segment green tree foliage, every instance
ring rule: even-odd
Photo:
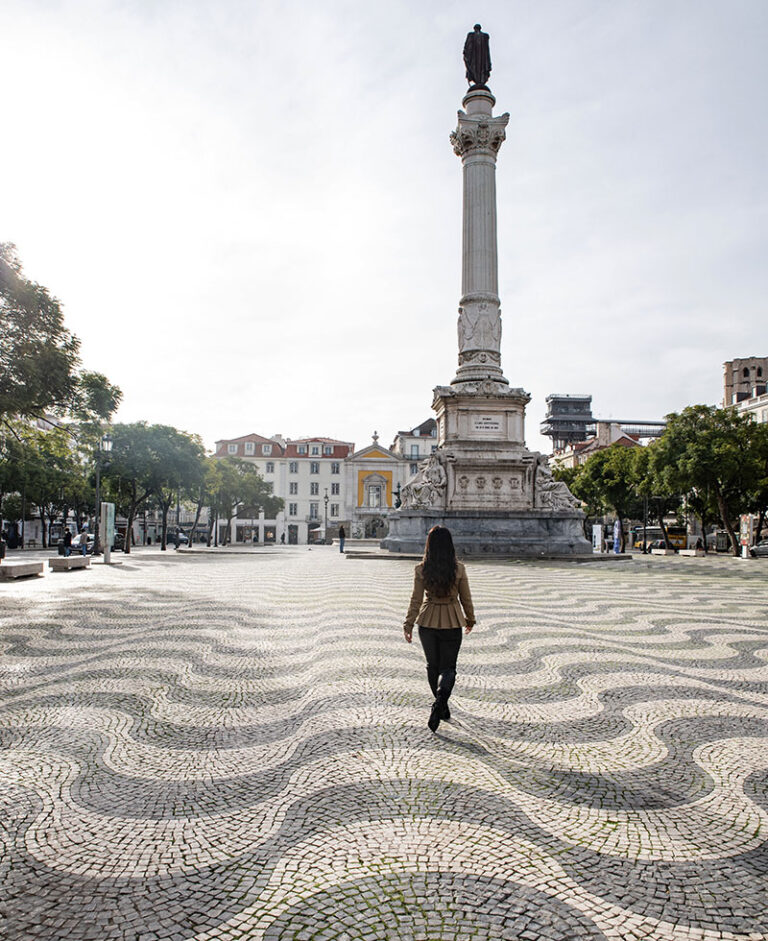
[[[202,443],[198,437],[165,425],[150,425],[145,422],[117,424],[111,428],[112,450],[102,473],[105,494],[115,501],[118,512],[127,518],[127,530],[124,547],[124,552],[130,552],[133,522],[141,508],[151,501],[163,513],[163,547],[166,539],[168,509],[179,493],[185,498],[197,495],[205,474],[206,465]]]
[[[624,552],[624,520],[641,517],[644,509],[637,489],[636,454],[641,448],[629,448],[617,443],[611,446],[595,453],[581,466],[579,475],[574,482],[574,495],[580,499],[579,491],[591,495],[594,505],[601,505],[613,511],[617,516],[621,530],[621,548]]]
[[[151,495],[155,493],[162,479],[161,454],[157,446],[158,436],[156,429],[163,426],[151,426],[144,422],[116,424],[111,428],[112,450],[102,470],[104,497],[115,501],[117,513],[124,515],[128,521],[123,550],[130,553],[133,522],[139,509]]]
[[[41,521],[43,547],[47,546],[50,527],[57,519],[66,517],[70,508],[86,487],[85,471],[76,447],[76,442],[67,429],[56,427],[47,431],[29,428],[24,431],[24,464],[26,476],[26,495],[29,501],[35,505]]]
[[[751,438],[751,447],[754,464],[754,478],[747,495],[747,502],[748,510],[757,515],[757,524],[755,534],[755,540],[760,541],[768,510],[768,424],[763,423],[754,425]]]
[[[673,514],[681,516],[682,504],[682,495],[669,489],[660,477],[654,460],[656,452],[656,441],[649,446],[633,451],[633,468],[634,486],[639,498],[643,503],[643,519],[647,518],[649,522],[657,522],[661,528],[665,547],[669,549],[670,545],[666,524],[667,517]]]
[[[275,516],[283,506],[284,501],[272,494],[272,485],[264,481],[253,464],[233,457],[226,457],[218,461],[218,489],[216,505],[227,520],[226,532],[224,542],[230,541],[232,520],[241,508],[250,517],[256,516],[260,507],[268,517]]]
[[[79,353],[80,341],[65,326],[59,301],[51,296],[46,288],[25,278],[13,244],[0,242],[0,423],[15,417],[41,417],[47,412],[70,415],[81,419],[108,418],[119,404],[122,393],[101,374],[82,370]]]
[[[197,492],[191,496],[195,504],[195,517],[191,532],[195,533],[204,507],[210,507],[207,538],[207,545],[211,546],[211,537],[216,518],[217,498],[221,488],[222,475],[219,466],[219,460],[212,456],[204,456],[203,461],[203,472],[197,487]]]
[[[753,509],[756,501],[764,500],[765,492],[762,488],[766,475],[765,432],[748,416],[740,415],[733,409],[702,405],[695,405],[667,416],[667,426],[664,434],[653,446],[653,473],[665,493],[684,493],[703,521],[715,507],[723,527],[728,533],[734,555],[739,553],[735,524],[738,514]]]
[[[635,468],[636,454],[641,448],[629,448],[617,443],[593,454],[584,464],[576,468],[556,472],[557,478],[565,481],[576,498],[584,504],[586,516],[592,519],[600,517],[610,510],[614,512],[620,521],[623,535],[625,519],[636,518],[643,513],[642,501],[637,490],[637,477]],[[624,540],[622,534],[622,550]]]
[[[155,447],[160,467],[154,492],[162,517],[162,528],[161,549],[165,551],[167,543],[167,520],[170,507],[175,500],[195,499],[205,476],[204,447],[199,437],[179,431],[172,427],[154,425]]]

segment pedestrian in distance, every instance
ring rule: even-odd
[[[63,538],[64,553],[65,557],[69,557],[71,555],[72,539],[72,535],[71,531],[67,528],[64,533]]]
[[[457,659],[462,641],[462,627],[468,635],[476,623],[474,610],[465,565],[457,560],[451,533],[446,527],[438,525],[431,528],[427,536],[423,560],[415,567],[413,591],[403,627],[406,642],[411,643],[414,624],[418,624],[419,636],[426,659],[427,679],[434,698],[427,726],[435,733],[441,720],[449,720],[451,716],[448,702],[455,683]]]
[[[340,552],[344,553],[345,538],[346,536],[344,527],[343,525],[339,527],[339,534],[338,532],[339,540]]]

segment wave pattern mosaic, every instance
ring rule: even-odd
[[[123,566],[4,586],[0,598],[0,935],[8,941],[311,939],[768,939],[768,591],[765,564],[722,560],[660,560],[608,566],[469,563],[469,574],[480,623],[461,651],[452,718],[433,735],[426,727],[430,701],[420,649],[402,642],[401,625],[410,591],[412,562],[355,562],[323,547],[234,557],[145,556]]]

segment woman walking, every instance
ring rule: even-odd
[[[462,627],[469,634],[476,622],[465,566],[457,560],[450,531],[446,527],[437,525],[428,532],[423,560],[415,567],[413,592],[404,624],[405,640],[411,644],[414,623],[418,624],[419,636],[427,662],[427,678],[434,697],[428,725],[433,732],[438,728],[440,721],[450,719],[448,701],[455,682],[457,658],[462,641]]]

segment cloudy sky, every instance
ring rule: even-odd
[[[375,428],[385,440],[430,416],[431,389],[452,379],[456,365],[456,310],[460,294],[461,172],[448,140],[466,85],[460,56],[465,34],[478,21],[490,35],[496,112],[512,114],[498,166],[499,256],[503,318],[502,365],[510,383],[531,392],[526,435],[530,448],[550,450],[538,433],[549,393],[591,393],[598,417],[655,419],[694,402],[720,402],[724,359],[768,353],[768,185],[768,2],[764,0],[387,0],[287,0],[273,5],[255,0],[3,0],[0,39],[0,85],[3,89],[3,144],[0,150],[0,240],[15,242],[28,276],[46,285],[63,302],[67,323],[81,338],[84,364],[104,372],[125,391],[118,419],[168,423],[213,440],[249,433],[334,436],[365,446]]]

